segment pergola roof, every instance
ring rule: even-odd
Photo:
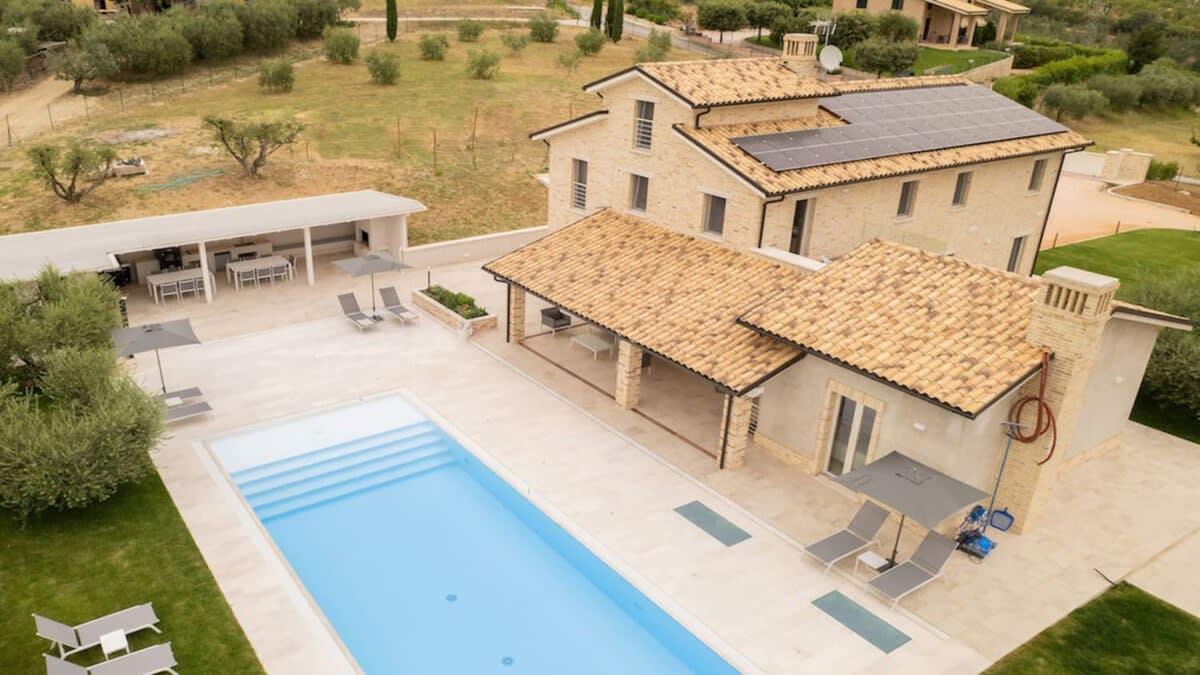
[[[560,307],[565,311],[600,326],[735,393],[744,393],[802,356],[800,350],[737,324],[736,318],[766,298],[775,297],[801,281],[806,273],[752,254],[740,252],[709,241],[682,234],[612,210],[602,210],[483,266],[486,271]]]
[[[372,190],[363,190],[205,210],[154,216],[75,227],[16,234],[0,237],[0,278],[33,278],[46,264],[53,264],[62,272],[107,270],[116,266],[116,254],[249,236],[421,212],[427,208],[418,201]]]

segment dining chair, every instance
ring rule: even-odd
[[[286,281],[290,279],[289,265],[285,264],[272,266],[272,274],[275,279]]]
[[[237,277],[239,289],[249,283],[253,283],[258,286],[257,276],[255,270],[241,270],[237,271]]]
[[[198,295],[198,279],[184,279],[177,282],[178,293],[181,300],[184,294],[190,294],[194,297]]]
[[[165,301],[168,296],[173,296],[180,300],[181,298],[180,291],[178,282],[163,283],[159,287],[159,293],[161,298]]]
[[[273,282],[272,268],[268,267],[263,267],[256,270],[256,278],[258,282],[267,281]]]

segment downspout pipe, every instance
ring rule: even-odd
[[[785,195],[779,195],[773,199],[768,199],[763,201],[760,213],[760,220],[757,246],[761,249],[763,245],[765,229],[765,218],[767,210],[767,206],[770,204],[782,202],[786,197]]]
[[[694,128],[699,130],[700,126],[700,117],[709,113],[712,109],[711,107],[707,107],[697,112],[694,117]]]
[[[732,410],[732,405],[734,397],[734,393],[726,393],[727,402],[723,424],[723,432],[721,446],[718,458],[718,470],[724,470],[726,461],[726,451],[728,442],[730,421]]]
[[[1051,210],[1053,205],[1065,161],[1066,152],[1060,156],[1060,161],[1059,166],[1056,172],[1055,182],[1051,192],[1050,199],[1046,208],[1046,212],[1037,245],[1030,273],[1032,275],[1038,259],[1047,228]]]

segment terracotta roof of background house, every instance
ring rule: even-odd
[[[761,57],[755,58],[699,60],[640,64],[585,85],[584,90],[589,91],[596,86],[631,72],[637,71],[674,93],[694,107],[700,107],[824,97],[838,93],[833,86],[814,77],[800,76],[786,66],[780,57]]]
[[[912,247],[876,240],[860,247],[821,270],[803,278],[740,317],[742,323],[808,352],[862,372],[972,418],[1039,368],[1043,351],[1025,340],[1039,281],[952,258],[937,256]]]
[[[917,152],[775,172],[738,147],[731,139],[776,132],[775,123],[721,125],[697,129],[679,124],[673,128],[704,152],[769,195],[783,194],[836,185],[1055,151],[1073,150],[1092,145],[1090,141],[1073,131],[936,150]],[[800,128],[813,128],[836,125],[840,121],[829,113],[822,110],[822,115],[805,123],[797,119],[789,122],[811,124]]]
[[[919,76],[833,81],[829,83],[839,94],[846,94],[879,91],[950,86],[968,85],[972,82],[958,75],[924,75]]]
[[[657,354],[735,392],[742,393],[803,355],[799,350],[739,324],[735,319],[766,297],[775,297],[803,280],[805,272],[610,210],[602,210],[483,266],[485,270]]]
[[[971,4],[963,0],[927,0],[928,2],[942,7],[956,13],[969,16],[974,15],[986,15],[988,12],[987,8]]]
[[[1028,7],[1008,0],[974,0],[979,4],[987,7],[991,7],[1013,14],[1028,14],[1032,10]]]

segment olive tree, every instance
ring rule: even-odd
[[[770,29],[779,19],[793,17],[792,8],[783,3],[770,0],[760,0],[747,4],[746,15],[748,25],[757,30],[757,38],[761,40],[764,29]]]
[[[85,38],[71,44],[51,57],[49,65],[56,78],[73,83],[73,92],[79,94],[84,83],[99,78],[111,77],[119,73],[119,65],[107,46],[95,40]]]
[[[324,49],[327,59],[331,62],[346,65],[352,64],[359,57],[360,40],[353,32],[346,28],[340,27],[329,27],[324,30],[323,39]]]
[[[747,20],[746,12],[742,4],[733,0],[704,0],[697,5],[699,27],[706,30],[716,30],[719,34],[719,42],[723,42],[723,33],[729,31],[736,31],[746,26]]]
[[[264,122],[254,121],[243,121],[211,115],[204,117],[204,124],[213,130],[214,139],[237,161],[247,177],[257,177],[260,169],[267,163],[269,156],[281,148],[295,142],[304,126],[295,120],[271,121]]]
[[[888,11],[879,15],[875,22],[875,36],[890,42],[901,42],[916,41],[919,27],[915,19],[899,11]]]
[[[254,0],[237,5],[237,15],[243,29],[246,49],[253,51],[268,51],[280,49],[287,46],[296,36],[299,22],[299,17],[297,7],[286,0]]]
[[[116,158],[116,152],[109,146],[93,144],[77,140],[71,142],[65,147],[47,144],[39,144],[29,149],[27,155],[32,164],[34,173],[49,187],[56,196],[69,203],[77,203],[110,178],[112,165]]]
[[[0,39],[0,87],[8,92],[25,71],[26,67],[26,53],[15,41],[8,39]]]
[[[1190,410],[1193,418],[1200,416],[1200,333],[1174,330],[1165,330],[1160,333],[1146,369],[1142,385],[1142,392],[1148,394],[1156,401]],[[1129,301],[1188,318],[1195,322],[1200,321],[1200,270],[1194,267],[1174,275],[1147,275],[1124,297]]]
[[[1105,111],[1108,107],[1108,101],[1103,93],[1078,85],[1055,84],[1047,88],[1043,93],[1042,106],[1048,111],[1053,113],[1056,121],[1061,121],[1064,116],[1079,119]]]
[[[391,85],[396,83],[400,75],[400,63],[399,58],[396,54],[377,48],[368,54],[365,60],[370,75],[373,82],[383,85]]]
[[[890,42],[880,38],[871,38],[858,44],[854,49],[854,59],[857,66],[863,69],[881,76],[884,72],[895,74],[910,68],[917,60],[919,56],[919,48],[916,42]]]

